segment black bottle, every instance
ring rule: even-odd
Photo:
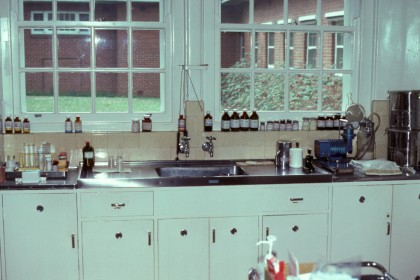
[[[93,169],[95,162],[94,148],[91,146],[89,141],[86,141],[86,145],[84,146],[82,150],[83,158],[82,173],[82,177],[87,178],[92,177],[93,173]]]
[[[304,171],[306,173],[312,173],[316,170],[315,169],[313,165],[313,158],[312,153],[310,147],[307,151],[307,154],[304,160],[303,172]]]

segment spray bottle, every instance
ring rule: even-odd
[[[262,244],[268,244],[269,248],[268,252],[265,256],[265,261],[267,268],[268,272],[272,275],[274,280],[284,280],[284,261],[280,261],[276,259],[276,258],[273,254],[273,245],[277,238],[276,236],[268,235],[266,241],[258,241],[256,245],[258,246]]]

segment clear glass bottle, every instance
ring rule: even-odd
[[[82,122],[80,116],[76,116],[76,118],[74,124],[74,129],[75,133],[82,133]]]
[[[309,131],[310,129],[310,119],[307,117],[303,117],[302,122],[302,130],[305,131]]]
[[[66,133],[72,133],[73,131],[73,123],[70,116],[71,115],[67,115],[66,118],[64,125],[65,134]]]
[[[221,131],[226,132],[230,131],[230,117],[228,111],[228,109],[224,109],[224,112],[221,118]]]
[[[256,111],[255,108],[252,112],[251,116],[250,114],[249,126],[251,131],[258,131],[259,123],[259,116]]]
[[[213,130],[213,118],[210,112],[211,111],[206,111],[206,115],[204,117],[204,131],[209,132]]]
[[[151,132],[152,130],[152,125],[151,114],[145,114],[142,121],[142,131],[145,132]]]
[[[139,133],[140,131],[140,119],[136,118],[137,119],[132,119],[131,132],[134,133]]]
[[[243,112],[241,116],[240,117],[240,130],[243,131],[248,131],[250,127],[250,118],[247,112],[247,109],[243,109]]]
[[[231,131],[236,132],[240,130],[240,117],[237,111],[237,109],[233,109],[233,112],[230,118],[230,127]]]

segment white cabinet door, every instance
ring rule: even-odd
[[[292,252],[300,262],[311,262],[326,261],[328,249],[328,219],[327,214],[303,214],[301,215],[290,215],[268,216],[263,216],[263,227],[265,238],[269,235],[273,235],[277,237],[277,241],[274,243],[273,250],[276,251],[278,259],[288,261],[288,251]],[[268,248],[264,248],[264,254],[267,252]]]
[[[77,217],[76,194],[3,194],[3,209],[5,244],[6,276],[8,280],[52,280],[63,279],[73,280],[79,278],[78,266],[77,231]]]
[[[210,279],[214,280],[227,279],[247,279],[247,273],[251,267],[256,267],[258,260],[258,249],[256,245],[258,241],[258,217],[234,217],[230,218],[216,218],[210,219],[210,232],[211,236],[210,251]]]
[[[389,265],[390,237],[392,197],[392,186],[385,185],[365,186],[334,186],[333,191],[331,257],[332,262],[354,260],[375,261],[380,263],[388,269]]]
[[[159,275],[158,280],[171,280],[175,279],[190,280],[207,280],[209,277],[209,218],[196,218],[194,219],[171,219],[158,221],[158,233]]]
[[[122,279],[126,280],[135,279],[154,279],[154,263],[153,234],[153,220],[116,220],[114,221],[86,221],[82,222],[83,273],[83,280],[108,280]]]
[[[394,186],[392,221],[391,256],[390,273],[398,279],[403,279],[412,280],[420,278],[420,268],[419,268],[420,252],[420,185],[408,185]]]

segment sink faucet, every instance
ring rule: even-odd
[[[185,154],[186,157],[189,157],[190,150],[189,145],[189,140],[191,140],[191,138],[189,137],[187,132],[184,132],[184,136],[180,137],[180,133],[178,131],[177,137],[178,141],[177,154],[178,156],[178,153],[182,153]]]
[[[208,141],[203,143],[202,146],[203,151],[208,151],[210,155],[210,157],[213,157],[214,147],[213,140],[216,140],[216,138],[212,136],[207,136],[206,139],[210,140]]]

